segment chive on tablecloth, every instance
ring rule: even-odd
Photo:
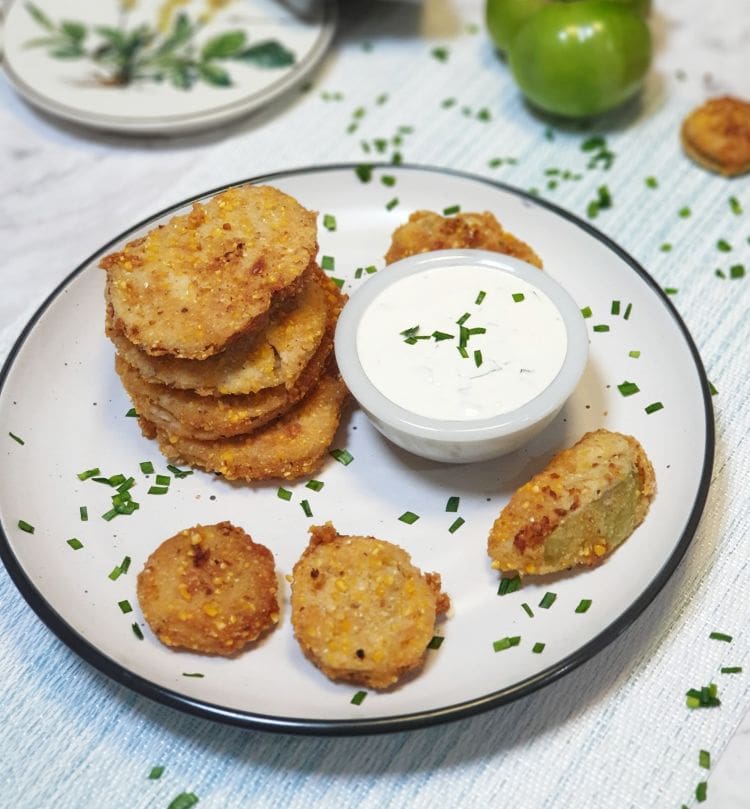
[[[205,136],[167,141],[133,140],[75,131],[31,112],[3,82],[0,115],[0,238],[4,289],[0,299],[0,351],[4,357],[35,307],[80,260],[129,224],[166,205],[225,182],[302,165],[363,160],[360,140],[391,134],[401,125],[413,126],[401,149],[405,161],[467,170],[539,192],[581,216],[603,182],[614,202],[595,223],[641,262],[660,284],[679,290],[672,299],[692,332],[716,388],[717,442],[714,477],[701,526],[685,559],[662,593],[626,633],[572,675],[511,705],[473,718],[410,733],[364,738],[295,738],[234,729],[186,716],[135,695],[84,664],[37,620],[4,573],[0,573],[0,790],[6,805],[17,807],[164,807],[181,791],[195,792],[204,807],[307,807],[317,806],[420,807],[507,803],[520,807],[676,807],[693,804],[695,786],[706,774],[698,765],[698,749],[707,749],[716,760],[750,704],[749,674],[722,677],[720,709],[688,712],[683,699],[686,688],[712,680],[723,663],[749,667],[750,579],[746,548],[750,515],[747,479],[750,378],[748,367],[750,279],[718,279],[715,268],[750,263],[750,185],[746,179],[728,181],[698,169],[681,154],[677,133],[683,115],[709,95],[732,91],[748,95],[750,22],[744,0],[656,2],[652,22],[658,56],[641,100],[589,130],[552,126],[530,113],[481,29],[481,6],[474,2],[348,3],[334,47],[306,92],[296,92],[256,116]],[[602,133],[615,157],[610,170],[588,170],[583,140]],[[569,169],[583,178],[547,188],[549,167]],[[730,649],[707,638],[717,628],[734,636]],[[355,133],[346,133],[358,106],[366,110]],[[155,763],[167,768],[158,782],[146,778]],[[733,245],[731,256],[716,250],[719,238]],[[747,212],[734,213],[728,201],[734,195]],[[447,61],[434,58],[434,47],[446,48]],[[446,97],[458,100],[452,109],[440,105]],[[657,189],[645,186],[649,175],[658,179]],[[489,160],[512,157],[493,169]]]

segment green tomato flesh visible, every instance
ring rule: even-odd
[[[620,105],[639,90],[647,73],[651,57],[651,41],[649,29],[644,19],[625,3],[617,0],[578,0],[578,2],[550,3],[540,9],[519,28],[507,53],[511,69],[519,86],[530,101],[544,111],[570,117],[587,117],[599,114]]]

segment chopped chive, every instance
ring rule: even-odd
[[[359,279],[361,278],[363,273],[363,269],[362,267],[358,267],[355,271],[355,276],[354,274],[355,279]]]
[[[445,98],[441,103],[441,107],[445,109],[451,108],[457,103],[455,98]]]
[[[485,334],[487,330],[485,327],[476,327],[467,329],[467,336],[472,336],[476,335]]]
[[[639,358],[641,353],[640,350],[633,350],[629,351],[628,356],[632,358]]]
[[[647,414],[651,414],[660,410],[664,407],[663,403],[659,401],[647,405],[644,409]]]
[[[391,175],[382,175],[380,179],[382,184],[388,187],[393,187],[396,183],[396,178]]]
[[[292,497],[292,492],[280,486],[277,490],[277,496],[278,498],[286,501],[290,501]]]
[[[361,182],[364,183],[370,182],[372,176],[373,168],[372,164],[360,164],[355,167],[355,173]]]
[[[730,252],[732,249],[731,245],[723,238],[717,241],[716,246],[719,251],[724,252]]]
[[[348,450],[335,449],[328,452],[334,459],[340,463],[345,466],[349,465],[354,459],[354,458]]]
[[[126,417],[138,417],[138,414],[135,408],[131,408],[125,413]]]
[[[194,470],[183,470],[169,463],[166,468],[173,474],[175,478],[181,479],[194,474]]]
[[[384,138],[376,138],[373,140],[373,144],[377,152],[381,154],[385,152],[388,146],[388,141]]]
[[[628,303],[625,312],[623,316],[625,320],[628,320],[630,316],[632,309],[632,303]]]
[[[169,486],[171,481],[170,477],[166,475],[156,475],[155,480],[156,485],[161,486]]]
[[[405,511],[398,519],[403,522],[410,525],[415,523],[419,519],[419,515],[416,514],[410,511]]]
[[[718,268],[714,271],[716,276],[722,279],[725,279],[726,277],[725,273],[719,268]]]
[[[475,364],[477,368],[482,366],[483,361],[482,354],[481,350],[475,350],[473,355]]]
[[[712,397],[718,394],[718,390],[714,385],[713,383],[709,381],[709,391]]]
[[[168,493],[168,487],[164,486],[152,486],[148,489],[147,494],[152,495],[163,495]]]
[[[554,603],[557,597],[556,593],[552,592],[546,592],[538,605],[540,608],[547,609]]]
[[[26,533],[33,534],[35,531],[35,527],[22,519],[18,521],[18,528]]]
[[[458,346],[457,348],[462,357],[466,359],[469,355],[467,349],[463,346]]]
[[[100,468],[93,468],[77,474],[78,480],[84,481],[95,476],[100,475]]]
[[[165,766],[154,766],[149,773],[148,778],[152,780],[158,780],[162,775],[165,769]]]
[[[118,511],[113,508],[102,515],[102,518],[107,521],[111,521],[114,517],[118,516]]]
[[[132,561],[130,557],[126,555],[120,565],[120,570],[122,574],[126,574],[128,571]]]
[[[664,290],[665,294],[669,295],[673,295],[677,294],[679,290],[677,288],[673,287],[665,287]]]
[[[206,676],[202,673],[200,672],[184,672],[183,671],[182,676],[186,677],[195,678],[203,678]]]
[[[352,698],[350,702],[355,705],[361,705],[367,695],[367,691],[362,691],[360,690],[355,693]]]
[[[615,316],[620,314],[620,300],[613,300],[611,304],[611,314]]]
[[[13,433],[9,431],[8,434],[14,441],[21,445],[25,445],[25,441],[21,438]]]
[[[447,207],[443,209],[443,215],[448,216],[453,215],[459,213],[461,209],[459,205],[453,205]]]
[[[417,325],[416,326],[410,327],[398,333],[402,336],[409,337],[414,337],[418,332],[421,326]]]
[[[726,642],[732,642],[732,636],[721,632],[714,631],[710,633],[709,638],[715,640]]]
[[[133,633],[139,640],[143,640],[144,636],[142,631],[138,623],[134,622],[131,626]],[[160,776],[153,776],[158,778]]]
[[[483,122],[489,122],[492,117],[490,110],[487,108],[481,108],[477,113],[476,118]]]
[[[512,593],[518,590],[522,587],[522,582],[520,576],[518,575],[511,577],[501,578],[496,595],[503,596]]]
[[[323,226],[329,231],[335,231],[337,227],[336,217],[334,215],[326,213],[323,217]]]
[[[660,248],[659,248],[661,252],[670,252],[672,249],[672,244],[668,242],[665,242],[660,245]]]
[[[477,296],[477,297],[474,304],[479,305],[482,303],[486,296],[486,292],[484,291],[480,291]]]
[[[327,270],[332,271],[335,267],[335,260],[333,256],[324,255],[321,259],[321,266],[323,270]]]
[[[131,613],[133,609],[129,601],[127,599],[118,602],[118,606],[123,614]]]
[[[512,297],[513,301],[517,303],[522,301],[526,299],[524,293],[512,293]]]
[[[534,614],[532,608],[525,602],[524,601],[521,605],[522,607],[529,617],[533,618]]]
[[[581,309],[581,313],[584,318],[590,318],[592,315],[592,311],[590,307],[586,306]]]
[[[433,636],[427,646],[427,649],[435,650],[439,649],[442,644],[444,640],[444,636]]]
[[[692,212],[690,208],[687,206],[683,206],[678,212],[679,217],[682,218],[686,218],[690,217]]]
[[[658,182],[656,178],[652,176],[650,176],[645,179],[645,185],[649,188],[654,189],[658,187]]]
[[[118,486],[117,490],[121,495],[126,493],[135,486],[135,480],[133,477],[129,477]],[[168,485],[170,479],[165,476],[159,476],[166,479]],[[157,480],[158,483],[158,477]]]
[[[537,654],[538,654],[542,653],[544,649],[546,644],[542,642],[535,642],[532,648],[532,653]]]
[[[372,274],[376,272],[378,268],[374,265],[369,265],[365,267],[364,266],[364,271],[368,274]]]
[[[122,572],[119,566],[115,566],[112,570],[108,575],[108,578],[113,581],[115,581],[121,576]]]
[[[139,464],[140,469],[143,474],[152,474],[154,471],[154,467],[152,461],[144,461]]]
[[[745,276],[745,266],[742,264],[736,264],[731,266],[729,271],[731,279],[737,279],[741,278]]]
[[[704,802],[707,797],[707,781],[702,781],[697,784],[695,791],[695,794],[697,802]]]
[[[124,475],[119,473],[107,478],[107,481],[110,486],[116,487],[123,483],[126,479]]]
[[[741,666],[731,666],[727,667],[722,667],[719,671],[723,674],[730,674],[741,673],[743,670]]]
[[[403,160],[402,156],[400,152],[394,152],[391,158],[391,163],[394,165],[399,165],[401,164]]]
[[[741,215],[743,211],[742,206],[740,202],[736,197],[733,196],[729,198],[729,204],[731,212],[736,215]]]
[[[456,321],[457,325],[461,326],[471,317],[470,313],[466,312]]]
[[[583,613],[587,612],[590,607],[592,603],[592,599],[581,599],[581,600],[575,609],[575,613]]]
[[[88,521],[88,511],[87,506],[80,506],[79,508],[80,520],[83,521]]]
[[[460,326],[459,343],[460,346],[465,348],[467,344],[470,335],[468,329],[464,326]]]
[[[448,530],[452,534],[456,532],[466,521],[461,517],[457,517],[451,525]]]
[[[722,703],[718,697],[718,688],[715,683],[710,683],[708,686],[704,686],[699,689],[691,688],[686,693],[686,706],[692,709],[710,707],[717,707]]]
[[[494,641],[492,645],[493,649],[496,653],[520,645],[521,636],[510,636]]]
[[[79,550],[84,547],[82,543],[76,538],[71,538],[66,541],[69,546],[74,550]]]
[[[308,500],[305,499],[300,502],[300,506],[307,517],[312,517],[313,513]]]
[[[460,497],[456,496],[450,496],[447,501],[445,508],[445,512],[457,512],[459,507]]]
[[[640,390],[637,384],[626,380],[622,383],[617,385],[619,391],[623,397],[627,397],[635,394],[639,392]]]
[[[394,197],[386,203],[385,207],[388,211],[392,210],[399,204],[399,200],[398,197]]]
[[[711,757],[710,752],[702,749],[699,752],[699,766],[705,769],[710,769],[711,765]]]
[[[447,62],[449,55],[449,50],[444,47],[435,47],[430,52],[433,57],[437,60],[441,62]]]
[[[583,141],[581,145],[581,150],[586,152],[600,149],[606,146],[605,138],[599,135],[594,135]]]
[[[431,336],[438,342],[450,339],[454,339],[456,335],[454,335],[439,331],[434,331]]]
[[[306,483],[305,487],[314,491],[318,492],[322,490],[325,484],[321,481],[314,479],[312,479]]]
[[[601,333],[610,331],[610,329],[609,325],[603,324],[593,325],[593,331]]]
[[[200,801],[194,793],[182,792],[173,799],[168,806],[167,809],[190,809]]]

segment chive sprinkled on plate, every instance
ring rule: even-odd
[[[470,318],[471,314],[467,312],[463,313],[460,317],[456,322],[457,325],[461,326]]]
[[[501,578],[496,595],[503,596],[512,593],[518,590],[522,587],[522,581],[519,575],[515,575],[517,576]]]
[[[280,486],[277,490],[277,496],[278,498],[286,501],[290,501],[292,497],[292,492]]]
[[[84,547],[82,543],[78,539],[74,537],[67,540],[67,544],[74,550],[79,550]]]
[[[194,470],[184,470],[177,467],[169,463],[166,468],[172,473],[175,478],[181,479],[194,474]]]
[[[547,591],[539,603],[538,607],[545,609],[549,609],[555,601],[557,597],[557,593]]]
[[[717,707],[722,703],[718,697],[718,688],[716,684],[712,683],[699,689],[691,688],[686,693],[686,706],[691,709]]]
[[[363,183],[369,183],[372,177],[373,168],[372,164],[363,163],[356,166],[354,170],[357,177]]]
[[[717,249],[721,252],[731,252],[732,248],[731,244],[725,239],[722,238],[717,241],[716,245]]]
[[[163,495],[168,493],[168,486],[152,486],[147,490],[147,494],[152,495]]]
[[[459,507],[460,500],[460,496],[450,496],[446,502],[445,511],[448,512],[457,512]]]
[[[710,769],[711,765],[711,757],[710,752],[702,749],[699,752],[699,767],[706,769]]]
[[[544,649],[546,644],[542,642],[535,642],[532,648],[532,653],[537,654],[541,654]]]
[[[628,320],[632,311],[632,303],[628,303],[623,316],[624,320]]]
[[[438,342],[443,341],[449,339],[454,339],[455,335],[444,332],[438,331],[434,331],[431,336]]]
[[[741,215],[743,212],[743,208],[740,202],[737,197],[733,196],[729,198],[729,206],[732,213],[736,215]]]
[[[449,57],[449,52],[448,48],[444,47],[435,47],[430,52],[432,57],[441,62],[446,62]]]
[[[335,266],[335,258],[328,255],[324,255],[321,259],[321,268],[324,270],[334,270]]]
[[[660,248],[659,248],[661,252],[671,252],[672,248],[672,244],[668,242],[665,242],[660,245]]]
[[[521,636],[508,636],[492,642],[493,649],[496,653],[520,645],[521,640]]]
[[[663,402],[657,401],[645,406],[644,411],[649,415],[658,411],[664,408]]]
[[[635,394],[639,392],[640,390],[637,384],[626,380],[622,383],[617,385],[619,391],[623,397],[628,397]]]
[[[739,279],[744,277],[746,273],[745,266],[742,264],[736,264],[731,266],[729,271],[730,279]]]
[[[153,766],[149,773],[148,778],[152,780],[158,780],[162,775],[165,769],[163,765]]]
[[[138,640],[144,640],[144,636],[140,626],[137,622],[133,622],[131,626],[132,631]]]
[[[336,218],[334,215],[326,213],[323,217],[323,226],[329,231],[335,231],[337,227],[337,223]]]
[[[190,809],[199,802],[199,798],[194,793],[182,792],[173,799],[168,806],[167,809]]]
[[[133,611],[133,609],[129,601],[126,599],[118,602],[118,606],[120,610],[123,614],[127,614]]]
[[[524,601],[521,605],[524,610],[529,617],[533,618],[534,614],[532,608],[525,602]]]
[[[633,350],[629,351],[628,356],[635,359],[639,358],[641,354],[640,350]]]
[[[448,529],[451,534],[455,533],[463,524],[464,526],[465,520],[461,517],[457,517]]]
[[[740,673],[744,670],[741,666],[729,666],[723,667],[719,671],[723,674],[733,674]]]
[[[395,197],[393,198],[387,202],[385,206],[387,211],[393,210],[399,203],[399,198]]]
[[[609,325],[603,324],[598,324],[593,326],[593,331],[596,332],[601,333],[608,332],[611,330],[610,329]]]
[[[155,478],[155,484],[159,486],[170,486],[171,478],[167,475],[157,474]]]
[[[323,488],[325,484],[321,481],[314,479],[312,479],[306,483],[305,487],[312,490],[316,492],[320,492]]]
[[[88,511],[87,506],[84,505],[79,507],[79,513],[81,522],[82,521],[88,521]]]
[[[351,704],[357,705],[361,705],[367,695],[367,692],[360,690],[355,693],[351,699]]]
[[[409,511],[405,511],[398,519],[403,522],[410,525],[414,524],[419,519],[419,515],[415,514],[416,513]]]
[[[613,300],[611,304],[611,315],[616,316],[620,314],[620,300]]]
[[[17,435],[12,432],[9,431],[8,434],[10,437],[12,439],[20,445],[24,445],[25,441]]]
[[[480,291],[477,296],[475,303],[476,305],[480,305],[484,300],[486,296],[486,292],[484,291]]]
[[[581,599],[581,600],[575,609],[575,613],[586,613],[592,604],[592,599]]]
[[[138,413],[137,413],[136,409],[131,407],[126,413],[126,417],[130,417],[133,418],[138,417]]]
[[[110,573],[108,574],[108,578],[113,581],[116,581],[120,576],[122,572],[119,565],[114,567]]]
[[[349,465],[354,459],[354,457],[348,450],[344,449],[335,449],[331,450],[329,454],[338,462],[345,466]]]
[[[99,467],[93,468],[77,474],[78,479],[82,481],[92,478],[101,474]]]
[[[710,633],[709,638],[713,640],[723,641],[729,643],[733,640],[732,636],[718,631],[714,631]]]
[[[18,528],[23,531],[32,535],[35,531],[35,527],[29,523],[24,520],[20,519],[18,522]]]
[[[687,206],[683,206],[678,212],[679,218],[689,218],[692,213],[691,209]]]
[[[183,677],[196,678],[204,678],[205,676],[203,673],[199,672],[183,672],[182,675]]]
[[[675,287],[665,287],[664,290],[665,294],[670,295],[672,296],[677,294],[679,290]]]
[[[704,802],[707,798],[707,781],[702,781],[697,784],[695,792],[697,802]]]
[[[512,293],[512,297],[513,301],[517,303],[521,302],[526,299],[525,298],[525,294],[523,293],[517,292],[519,293]]]
[[[442,644],[444,640],[444,636],[433,636],[426,648],[430,650],[435,650],[439,649]]]
[[[646,186],[651,189],[656,189],[658,186],[658,182],[656,178],[652,176],[648,176],[644,181]]]
[[[307,517],[312,517],[313,513],[308,500],[304,499],[300,502],[300,506]]]
[[[143,474],[153,474],[155,470],[152,461],[144,461],[139,463],[139,468]]]
[[[460,205],[455,205],[449,206],[443,209],[443,216],[450,216],[459,213],[461,209]]]
[[[383,175],[379,178],[382,184],[388,187],[393,187],[396,183],[396,178],[392,175]]]
[[[584,318],[589,318],[592,316],[592,312],[591,307],[587,306],[585,307],[584,307],[580,310],[583,317]]]
[[[477,368],[481,367],[483,360],[482,354],[481,350],[475,350],[473,354],[475,364]]]
[[[122,574],[126,574],[128,571],[132,561],[130,556],[126,555],[123,560],[120,564],[120,570]]]

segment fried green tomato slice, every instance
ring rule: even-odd
[[[226,521],[213,525],[198,525],[184,530],[166,540],[149,556],[137,579],[137,595],[145,620],[161,642],[167,646],[203,653],[227,656],[235,654],[276,625],[279,619],[278,585],[273,554],[269,549],[253,540],[244,530]]]
[[[239,479],[250,481],[280,478],[293,479],[307,475],[320,468],[336,432],[348,391],[336,372],[330,369],[324,373],[316,387],[290,410],[272,422],[246,435],[210,441],[202,441],[165,433],[142,416],[139,421],[145,437],[158,439],[161,451],[170,461],[181,462],[220,474],[230,480]]]
[[[377,689],[384,689],[393,685],[405,674],[422,666],[428,645],[434,633],[436,617],[450,608],[450,600],[441,590],[440,576],[435,573],[422,574],[412,563],[408,553],[395,544],[368,536],[345,536],[337,534],[331,523],[310,528],[311,538],[308,546],[293,569],[292,584],[292,621],[296,638],[305,655],[330,679],[353,682]]]
[[[516,491],[494,524],[489,536],[488,551],[493,567],[502,572],[516,571],[521,574],[545,574],[582,566],[593,566],[628,538],[645,517],[655,492],[655,480],[652,466],[641,445],[633,437],[602,429],[586,434],[578,443],[554,456],[547,467]]]
[[[100,265],[107,273],[107,297],[112,307],[114,324],[126,338],[150,355],[169,354],[180,358],[203,359],[217,353],[253,327],[285,289],[291,288],[312,262],[317,252],[316,216],[291,197],[270,186],[243,185],[223,192],[205,202],[196,202],[189,213],[175,217],[101,260]]]
[[[385,256],[386,263],[390,264],[405,257],[430,251],[461,248],[483,249],[519,258],[541,269],[542,261],[530,246],[504,229],[492,213],[462,213],[452,216],[443,216],[430,211],[420,210],[411,214],[407,223],[397,228],[392,235],[392,242]]]
[[[680,135],[684,151],[693,160],[706,169],[727,176],[734,176],[744,174],[750,171],[750,102],[729,96],[711,99],[691,112],[683,122]]]

